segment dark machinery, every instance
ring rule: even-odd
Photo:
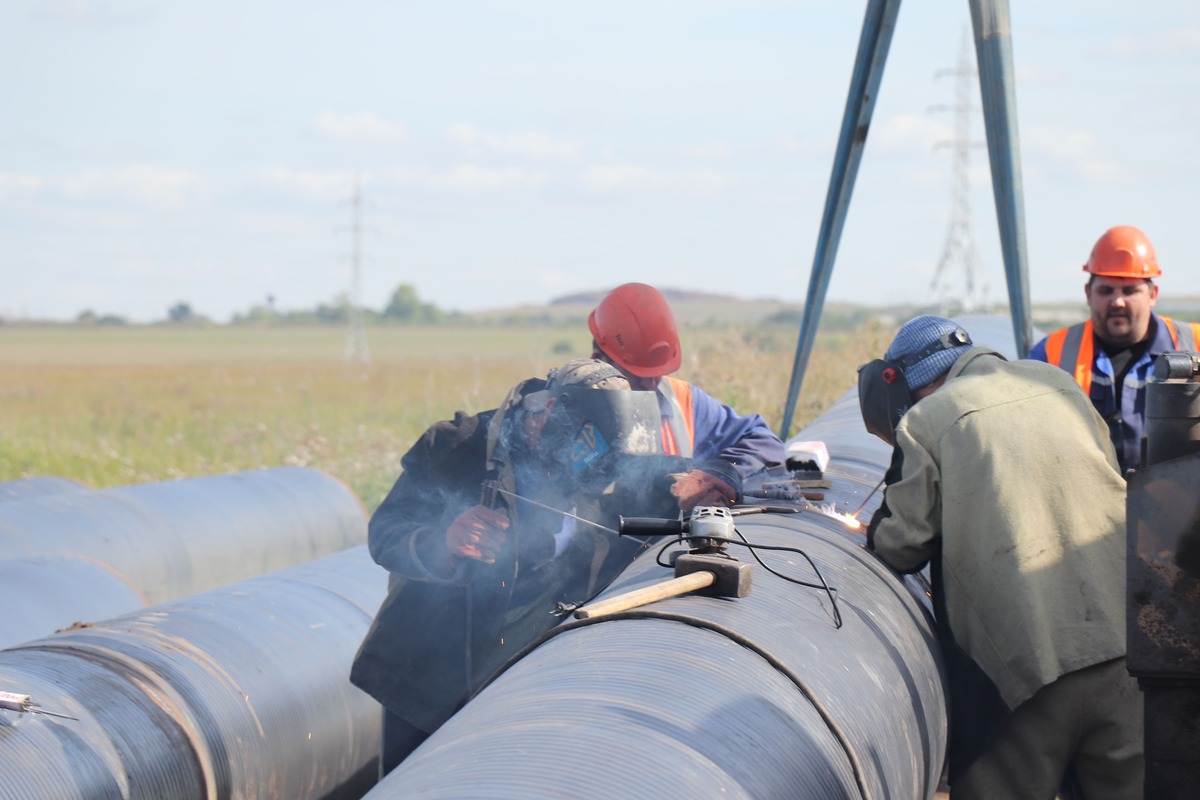
[[[1129,475],[1127,514],[1128,668],[1143,692],[1145,714],[1146,798],[1182,798],[1194,796],[1200,777],[1200,727],[1196,724],[1200,716],[1200,354],[1170,352],[1156,359],[1154,376],[1147,390],[1147,466]]]

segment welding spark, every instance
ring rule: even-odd
[[[806,507],[807,510],[820,514],[840,522],[844,525],[851,529],[856,530],[862,527],[861,522],[854,515],[838,512],[833,504],[824,504],[818,505],[809,503]]]

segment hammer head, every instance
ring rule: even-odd
[[[715,574],[715,580],[711,585],[698,591],[702,594],[720,597],[743,597],[749,594],[751,586],[752,564],[720,556],[697,554],[681,554],[674,560],[675,578],[700,571],[707,571]]]

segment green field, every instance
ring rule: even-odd
[[[513,383],[590,352],[590,336],[582,326],[524,327],[500,326],[367,328],[370,363],[344,364],[345,329],[328,327],[278,328],[140,326],[110,327],[44,326],[0,327],[0,359],[5,375],[0,391],[0,480],[49,475],[72,478],[98,488],[283,465],[314,466],[343,480],[373,511],[397,477],[401,456],[428,425],[461,409],[473,412],[494,407]],[[796,332],[793,328],[711,326],[681,330],[685,357],[677,376],[691,381],[743,413],[758,412],[778,429],[794,356]],[[856,332],[825,335],[819,342],[809,366],[792,429],[804,424],[854,385],[856,366],[881,354],[893,331],[869,324]]]

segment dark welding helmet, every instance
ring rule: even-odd
[[[566,386],[553,392],[557,400],[551,409],[538,449],[544,453],[555,452],[575,482],[589,483],[610,480],[619,462],[626,456],[661,455],[661,414],[655,392],[598,389],[585,386]]]
[[[956,326],[953,330],[941,334],[936,339],[915,352],[890,359],[876,359],[858,369],[858,389],[860,408],[866,429],[890,445],[895,446],[895,432],[901,418],[913,404],[914,400],[905,372],[938,356],[935,370],[944,362],[947,370],[955,358],[948,352],[945,359],[940,356],[943,352],[971,346],[971,338],[964,329]]]
[[[913,400],[905,382],[902,368],[884,359],[877,359],[860,367],[858,371],[858,390],[861,414],[867,430],[890,445],[895,446],[895,431],[900,419],[912,404]]]

